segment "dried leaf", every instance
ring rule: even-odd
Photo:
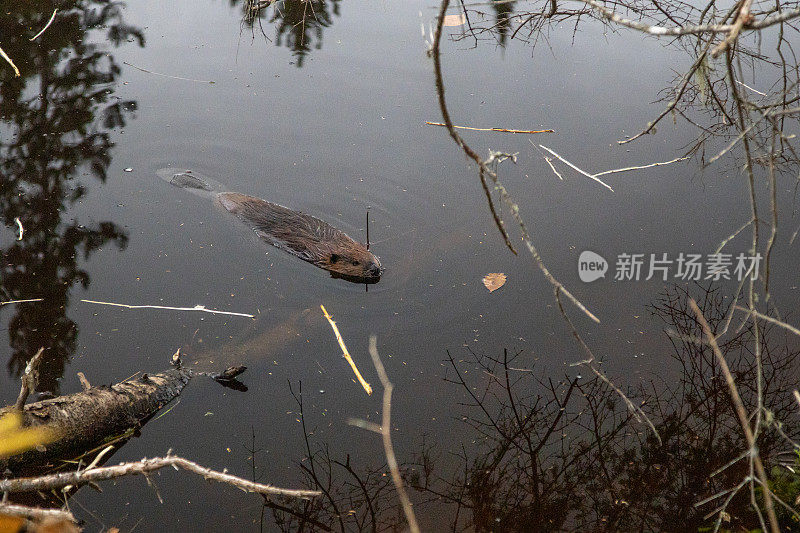
[[[458,14],[444,15],[443,26],[448,27],[454,27],[463,25],[466,21],[466,17],[460,13]]]
[[[490,292],[497,290],[505,284],[507,278],[505,274],[501,273],[489,273],[482,279],[483,283]]]

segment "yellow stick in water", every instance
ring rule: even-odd
[[[350,365],[358,380],[369,396],[373,392],[370,384],[365,381],[354,362],[347,349],[338,328],[331,315],[327,311],[323,305],[320,305],[321,308],[325,317],[329,322],[331,326],[345,358]]]

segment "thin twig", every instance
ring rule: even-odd
[[[539,144],[538,146],[548,152],[571,168],[582,174],[587,177],[597,182],[611,191],[614,192],[614,189],[603,181],[596,177],[596,175],[591,174],[581,169],[575,165],[565,159],[556,153],[552,150],[548,148],[543,145]]]
[[[639,166],[635,166],[616,169],[605,171],[598,173],[592,175],[595,177],[611,174],[618,173],[655,167],[667,165],[680,161],[686,160],[690,158],[688,155],[683,157],[679,157],[670,161],[653,163]]]
[[[369,396],[372,392],[372,387],[365,380],[361,374],[345,345],[342,337],[331,315],[327,311],[323,305],[320,305],[324,315],[330,324],[345,358],[350,365],[358,380]]]
[[[4,50],[0,46],[0,57],[1,57],[14,69],[15,73],[15,77],[20,77],[20,72],[19,70],[10,57],[6,54]]]
[[[551,169],[560,180],[563,181],[563,177],[562,176],[556,169],[552,163],[552,158],[545,156],[543,156],[544,159],[550,167]]]
[[[0,302],[0,307],[7,305],[24,303],[39,302],[45,300],[42,298],[36,298],[34,299],[28,299],[12,300],[8,301]]]
[[[49,20],[43,28],[36,35],[29,39],[31,42],[35,40],[43,34],[49,27],[52,23],[56,15],[57,11],[55,8]]]
[[[629,143],[652,131],[655,126],[668,114],[676,107],[696,71],[706,59],[706,55],[711,45],[710,41],[703,51],[698,57],[685,75],[684,79],[673,98],[655,120],[649,122],[643,130],[627,139],[616,141],[620,145]]]
[[[755,221],[751,218],[749,221],[744,224],[738,229],[722,241],[713,254],[719,254],[726,244],[734,238],[751,224]]]
[[[12,493],[38,491],[58,490],[70,485],[76,485],[118,478],[129,475],[146,474],[170,466],[176,469],[183,469],[202,476],[206,479],[232,485],[246,492],[255,492],[260,494],[304,498],[309,498],[319,495],[320,491],[296,489],[286,489],[254,482],[222,472],[209,469],[182,457],[167,455],[168,456],[148,459],[111,466],[88,469],[80,472],[66,472],[30,478],[16,478],[0,480],[0,492],[8,492]]]
[[[82,299],[81,302],[102,305],[121,307],[131,309],[156,309],[182,311],[196,311],[217,314],[255,318],[255,316],[251,314],[223,311],[208,309],[201,305],[197,305],[193,307],[175,307],[152,305],[132,305],[117,303]]]
[[[20,241],[23,239],[24,230],[23,226],[19,217],[15,217],[14,221],[15,221],[16,225],[18,226],[19,232],[17,240]]]
[[[202,80],[189,78],[170,75],[152,71],[143,68],[132,64],[128,62],[123,62],[123,64],[127,65],[140,71],[151,74],[168,78],[186,81],[196,82],[210,84],[215,84],[216,82],[212,80]]]
[[[771,107],[768,107],[757,120],[753,120],[747,128],[743,129],[739,135],[731,141],[718,153],[710,159],[708,161],[704,166],[709,166],[724,155],[731,149],[741,140],[757,125],[767,116],[776,114]]]
[[[453,125],[454,128],[474,131],[497,132],[520,134],[554,133],[554,129],[536,130],[521,130],[501,128],[479,128],[463,126],[457,126]],[[447,124],[427,121],[425,123],[429,125],[448,127]]]
[[[756,93],[762,96],[769,96],[765,93],[757,90],[749,86],[738,80],[736,80],[736,83],[743,86],[751,91]]]
[[[601,371],[597,367],[597,361],[594,354],[578,332],[563,306],[560,295],[560,291],[557,287],[555,290],[555,296],[560,313],[570,328],[574,339],[586,354],[587,358],[581,361],[571,364],[570,366],[583,366],[591,371],[601,380],[613,390],[625,403],[629,411],[636,420],[641,423],[645,423],[651,429],[660,445],[662,440],[654,424],[641,408],[635,405],[622,390],[618,387]]]
[[[479,175],[482,187],[486,196],[488,205],[496,226],[500,231],[504,239],[506,245],[514,255],[517,255],[517,251],[511,242],[503,221],[498,214],[495,208],[493,199],[489,190],[485,176],[485,172],[481,166],[479,169]]]
[[[740,306],[736,306],[736,309],[747,312],[750,315],[756,316],[756,317],[786,329],[796,335],[800,336],[800,329],[791,325],[787,323],[776,319],[767,315],[761,313],[752,309],[745,308]]]

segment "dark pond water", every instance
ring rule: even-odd
[[[379,436],[346,424],[349,417],[380,421],[381,394],[367,395],[354,380],[319,305],[331,312],[366,380],[380,388],[366,349],[373,333],[394,387],[392,429],[399,460],[409,465],[433,446],[438,476],[455,476],[487,439],[462,419],[477,415],[465,387],[455,384],[449,352],[469,387],[481,392],[493,378],[475,357],[519,353],[512,366],[545,383],[522,382],[524,396],[546,393],[550,380],[563,398],[567,382],[588,371],[570,364],[585,357],[558,311],[551,288],[523,247],[507,209],[502,211],[520,255],[510,254],[494,226],[477,173],[443,128],[424,124],[441,121],[427,34],[439,6],[430,3],[345,1],[280,2],[249,25],[240,2],[137,1],[113,7],[104,1],[78,0],[63,8],[48,31],[33,44],[15,31],[43,26],[55,6],[45,3],[3,8],[1,44],[23,72],[18,80],[3,66],[0,136],[3,221],[1,299],[43,298],[43,302],[0,307],[3,402],[13,403],[24,362],[43,345],[47,364],[40,388],[60,393],[79,391],[78,371],[94,383],[115,383],[135,373],[163,371],[179,346],[190,364],[205,370],[245,364],[247,392],[233,391],[199,378],[190,384],[175,407],[114,454],[113,462],[174,453],[243,476],[282,486],[303,486],[308,455],[295,394],[302,383],[304,417],[312,451],[327,446],[332,458],[381,475],[384,459]],[[671,285],[660,281],[613,281],[618,253],[708,253],[750,218],[749,191],[737,155],[703,171],[697,159],[605,177],[614,193],[556,162],[562,182],[531,143],[542,143],[589,172],[675,159],[685,153],[698,131],[681,119],[667,118],[655,134],[621,147],[615,141],[635,133],[664,108],[658,97],[694,59],[678,48],[586,19],[575,32],[573,23],[554,24],[536,46],[517,41],[454,39],[462,28],[447,28],[441,57],[448,105],[456,125],[556,130],[536,136],[464,131],[462,136],[484,157],[490,148],[519,155],[498,167],[548,268],[601,319],[595,325],[569,306],[567,310],[615,383],[627,391],[675,382],[683,370],[662,319],[651,312]],[[259,497],[166,470],[155,478],[163,503],[142,478],[104,485],[103,495],[82,489],[69,504],[90,531],[111,527],[141,531],[223,531],[279,528]],[[169,185],[155,175],[164,166],[192,169],[238,191],[313,214],[364,242],[369,209],[371,249],[386,267],[381,283],[367,287],[332,278],[326,272],[260,242],[250,230],[206,200]],[[798,306],[798,242],[788,243],[796,227],[793,169],[779,175],[778,200],[784,216],[772,258],[773,301],[785,311]],[[422,491],[411,491],[422,526],[436,530],[452,522],[456,506]],[[612,263],[605,279],[583,284],[577,273],[578,255],[588,248]],[[255,319],[203,313],[99,306],[82,299],[140,305],[207,308],[255,315]],[[506,286],[490,294],[480,281],[490,271],[507,274]],[[397,519],[392,491],[383,487],[384,526]],[[489,21],[520,8],[513,3],[483,7]],[[748,230],[728,246],[731,254],[748,250]],[[712,284],[730,302],[736,282]],[[353,483],[345,469],[334,466],[335,483]],[[642,435],[648,428],[630,420],[629,432]],[[764,183],[757,187],[760,200],[768,201]],[[17,242],[17,216],[26,230]],[[340,510],[364,509],[351,501]]]

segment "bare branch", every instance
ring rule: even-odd
[[[351,367],[359,382],[367,393],[370,396],[372,392],[372,388],[368,382],[366,382],[358,369],[345,344],[336,324],[333,320],[333,318],[327,311],[324,305],[320,305],[324,315],[330,324],[334,333],[338,343],[343,352],[343,356]]]
[[[495,132],[499,132],[521,134],[554,133],[554,130],[550,129],[540,130],[523,130],[500,128],[481,128],[462,126],[454,126],[454,128],[474,131]],[[426,125],[442,126],[446,127],[448,125],[442,123],[426,121]]]
[[[72,513],[66,510],[32,507],[4,502],[0,502],[0,515],[6,515],[24,518],[31,520],[40,521],[46,519],[54,519],[67,520],[74,523],[77,522]]]
[[[40,347],[36,354],[33,356],[27,364],[23,376],[20,378],[22,383],[20,392],[14,406],[15,409],[20,410],[23,408],[29,394],[35,390],[38,379],[38,368],[42,355],[44,351],[44,347]]]
[[[579,0],[600,12],[602,16],[615,23],[649,34],[659,36],[679,36],[692,34],[715,33],[730,33],[736,29],[737,23],[731,24],[715,24],[667,27],[647,24],[624,18],[595,0]],[[800,8],[782,11],[758,21],[744,21],[737,32],[743,29],[760,29],[786,21],[800,16]]]
[[[117,478],[129,475],[146,474],[170,466],[176,469],[180,468],[201,476],[206,479],[232,485],[246,492],[254,492],[270,496],[282,496],[302,498],[309,498],[322,494],[318,491],[282,488],[254,482],[222,472],[215,471],[183,458],[175,456],[167,456],[120,464],[113,466],[94,468],[78,472],[60,473],[30,478],[17,478],[0,480],[0,492],[7,492],[11,493],[56,490],[72,485],[78,485]]]
[[[565,159],[556,153],[552,150],[548,148],[543,145],[539,144],[538,146],[548,152],[571,168],[575,170],[581,174],[597,182],[608,189],[612,192],[614,192],[613,188],[601,180],[595,175],[589,173],[581,169],[575,165]]]
[[[208,309],[202,305],[197,305],[193,307],[174,307],[154,305],[133,305],[109,302],[82,299],[81,302],[102,305],[121,307],[131,309],[157,309],[183,311],[196,311],[214,314],[237,316],[252,318],[256,317],[251,314],[223,311]]]
[[[20,77],[20,72],[16,65],[14,63],[12,59],[8,56],[4,50],[0,47],[0,57],[2,57],[13,69],[15,73],[15,77]]]

